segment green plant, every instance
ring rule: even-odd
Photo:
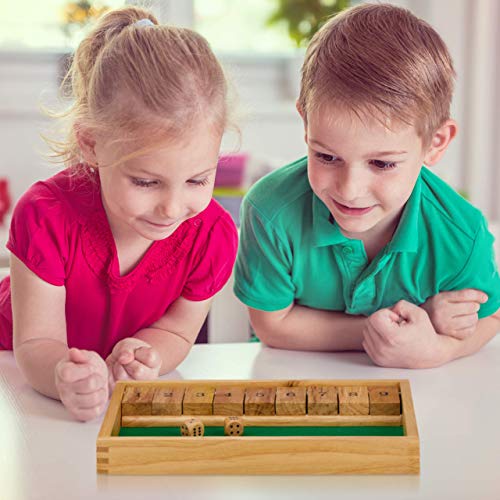
[[[278,4],[276,11],[270,17],[267,21],[268,25],[285,22],[288,26],[288,32],[290,37],[295,43],[297,47],[306,46],[314,35],[329,18],[350,6],[350,0],[276,0]]]

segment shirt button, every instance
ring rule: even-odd
[[[344,246],[342,249],[342,251],[344,255],[348,255],[352,254],[353,250],[352,248],[348,246]]]

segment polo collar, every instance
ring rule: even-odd
[[[421,199],[422,183],[421,172],[406,204],[396,230],[392,239],[389,243],[387,248],[389,252],[417,252],[419,237],[418,227]]]

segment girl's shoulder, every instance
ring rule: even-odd
[[[209,234],[214,232],[221,233],[226,233],[229,237],[233,236],[237,237],[237,228],[230,213],[225,209],[214,199],[212,199],[206,209],[196,216],[193,220],[193,224],[196,225],[201,224],[202,228],[201,233]]]
[[[17,204],[17,211],[34,211],[41,216],[57,216],[73,220],[78,220],[96,209],[100,202],[100,188],[98,180],[72,169],[68,168],[45,180],[36,182],[22,195]]]

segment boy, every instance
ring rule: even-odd
[[[433,367],[477,351],[493,337],[500,325],[494,315],[500,306],[500,281],[493,254],[493,239],[482,214],[422,165],[432,166],[440,160],[457,131],[457,125],[449,116],[455,70],[444,42],[432,28],[406,10],[389,5],[364,4],[351,9],[330,20],[315,36],[308,47],[302,71],[301,92],[296,106],[304,122],[308,156],[274,172],[259,181],[248,194],[243,205],[240,249],[236,266],[235,295],[249,307],[251,323],[260,340],[273,347],[309,350],[365,350],[373,362],[381,366],[415,368]]]

